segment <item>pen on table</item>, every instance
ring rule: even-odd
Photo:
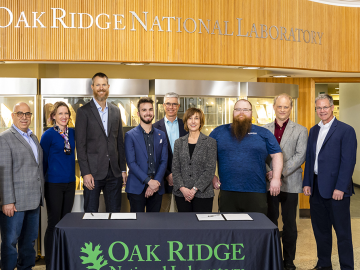
[[[94,216],[92,212],[91,214],[93,216]]]

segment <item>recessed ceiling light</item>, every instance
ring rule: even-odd
[[[244,67],[241,69],[260,69],[260,67]]]
[[[130,65],[134,66],[141,65],[145,65],[145,63],[122,63],[125,65]]]
[[[277,78],[286,78],[291,76],[283,75],[274,75],[270,77]]]
[[[340,89],[338,88],[340,87],[336,88],[334,89]]]

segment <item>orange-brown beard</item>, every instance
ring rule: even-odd
[[[233,122],[231,126],[231,130],[233,135],[239,141],[240,141],[251,131],[252,123],[252,119],[247,117],[243,119],[239,119],[238,117],[234,117]]]

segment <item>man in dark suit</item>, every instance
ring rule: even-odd
[[[331,270],[332,268],[331,260],[332,242],[332,226],[333,226],[337,236],[339,260],[341,269],[354,269],[354,262],[351,229],[350,206],[350,197],[353,193],[353,186],[352,177],[356,161],[356,155],[357,143],[355,131],[351,126],[337,120],[333,115],[334,106],[332,97],[323,93],[315,99],[316,111],[321,120],[319,124],[311,128],[308,140],[303,188],[304,194],[310,196],[310,209],[312,225],[317,245],[317,250],[318,262],[314,269]]]
[[[170,208],[173,187],[172,164],[174,145],[175,141],[180,137],[185,136],[187,133],[184,128],[184,124],[182,120],[177,118],[177,113],[180,107],[180,102],[179,95],[173,92],[165,93],[164,101],[164,105],[165,117],[156,122],[153,126],[158,129],[163,131],[166,135],[168,146],[168,158],[167,167],[164,180],[165,192],[162,199],[161,212],[169,212]]]
[[[144,212],[146,206],[146,212],[159,212],[161,206],[162,196],[165,190],[163,180],[167,165],[167,142],[165,133],[157,129],[152,126],[152,121],[154,117],[153,100],[148,97],[143,97],[138,102],[137,106],[140,119],[140,124],[135,128],[129,131],[125,135],[125,150],[129,171],[129,175],[126,187],[127,196],[130,202],[130,212]]]
[[[106,101],[109,94],[109,90],[108,77],[103,73],[98,73],[93,76],[91,87],[93,91],[94,97],[90,102],[79,108],[77,112],[75,133],[77,153],[80,168],[84,183],[84,208],[85,212],[98,212],[100,191],[103,191],[107,212],[120,212],[121,206],[122,178],[126,184],[127,177],[123,138],[122,122],[119,108],[112,104]]]

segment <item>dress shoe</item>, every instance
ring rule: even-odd
[[[292,263],[284,263],[284,270],[296,270],[296,268],[294,264]]]
[[[315,267],[310,270],[333,270],[332,266],[323,267],[316,265]]]

